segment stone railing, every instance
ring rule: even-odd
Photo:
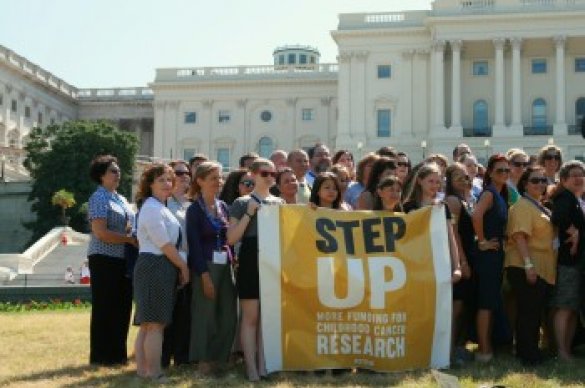
[[[316,77],[336,77],[338,70],[338,64],[308,64],[306,65],[296,65],[284,66],[280,65],[248,66],[218,67],[175,68],[167,68],[157,69],[155,82],[175,82],[199,80],[245,79],[270,78],[277,78],[306,77],[312,75]]]
[[[446,5],[434,4],[433,9],[433,15],[436,16],[448,15],[482,13],[519,12],[561,11],[581,9],[585,9],[585,0],[518,0],[505,2],[494,0],[460,0],[457,8],[452,5]]]
[[[33,63],[9,49],[0,45],[0,61],[3,62],[9,66],[16,69],[33,80],[42,84],[51,90],[58,92],[70,98],[75,99],[77,95],[77,88],[71,85]]]
[[[339,17],[339,21],[338,30],[368,29],[371,28],[386,28],[412,26],[424,26],[424,19],[429,16],[429,11],[405,11],[407,12],[389,13],[367,13],[341,14]]]
[[[79,89],[77,95],[78,100],[83,101],[114,101],[137,100],[153,100],[153,94],[152,89],[144,87],[135,87],[133,88],[109,88],[105,89],[99,88]]]

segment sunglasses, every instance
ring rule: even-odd
[[[243,180],[239,182],[241,184],[248,188],[253,188],[255,185],[254,181],[250,180]]]
[[[545,177],[534,177],[529,179],[528,178],[528,182],[532,183],[533,184],[547,184],[548,182],[547,178]]]
[[[504,174],[504,173],[508,174],[510,173],[510,169],[508,168],[498,168],[494,170],[496,173],[500,174]]]
[[[187,171],[174,171],[175,175],[178,176],[186,176],[191,174]]]
[[[269,177],[275,178],[277,176],[277,172],[273,171],[261,171],[260,170],[259,175],[264,178]]]
[[[555,160],[559,161],[561,160],[561,156],[558,154],[553,154],[555,155],[549,154],[548,154],[544,156],[544,160]]]
[[[519,167],[526,168],[531,165],[530,164],[529,162],[514,162],[510,163],[515,167]]]
[[[410,165],[406,162],[396,162],[396,166],[401,167],[407,167]]]

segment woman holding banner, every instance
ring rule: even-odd
[[[236,282],[242,312],[241,333],[240,333],[248,377],[249,381],[258,381],[260,377],[266,375],[262,341],[260,314],[260,301],[258,255],[258,237],[257,212],[262,206],[279,205],[284,203],[283,199],[270,195],[269,188],[275,184],[276,171],[272,162],[263,158],[257,158],[250,167],[255,184],[254,191],[249,195],[236,199],[229,211],[230,215],[230,225],[227,232],[228,245],[233,245],[240,241],[242,242],[239,254],[239,265]]]
[[[477,305],[478,309],[476,322],[479,348],[475,359],[480,362],[489,362],[493,357],[493,350],[491,340],[494,312],[502,309],[503,303],[501,293],[502,277],[504,257],[503,242],[508,216],[507,196],[508,198],[507,186],[510,170],[507,158],[501,154],[495,154],[490,157],[484,179],[483,186],[484,190],[481,194],[472,216],[473,226],[477,236],[478,246],[477,256],[474,265],[474,269],[477,291]]]

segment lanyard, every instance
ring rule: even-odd
[[[250,197],[255,200],[258,204],[267,204],[269,203],[265,200],[262,200],[257,196],[253,193],[249,195],[251,196]]]
[[[550,210],[546,208],[536,201],[530,197],[526,195],[523,197],[530,202],[535,206],[543,213],[549,217],[551,216],[551,214]]]
[[[218,217],[214,217],[208,210],[201,196],[200,196],[198,200],[199,206],[202,208],[216,235],[216,249],[221,251],[222,246],[226,244],[221,244],[221,237],[220,233],[225,224],[223,216],[223,213],[221,208],[220,203],[217,199],[214,199],[215,206],[217,210]],[[219,215],[222,214],[222,216]]]

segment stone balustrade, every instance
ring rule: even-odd
[[[157,69],[155,82],[178,82],[204,80],[250,79],[265,78],[291,78],[298,77],[304,79],[311,76],[332,78],[337,76],[338,64],[314,64],[298,65],[284,65],[244,66],[220,67],[173,68],[165,68]]]
[[[104,100],[111,101],[136,100],[153,100],[153,94],[152,89],[144,87],[135,87],[133,88],[112,88],[104,89],[100,88],[78,89],[77,98],[80,101],[100,101]]]
[[[43,84],[47,87],[68,97],[74,99],[76,98],[78,89],[45,70],[9,49],[1,45],[0,46],[0,60],[11,67],[15,68],[27,77],[32,80]]]

